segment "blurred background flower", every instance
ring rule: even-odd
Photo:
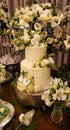
[[[7,29],[9,28],[9,18],[8,9],[6,3],[6,1],[4,0],[0,0],[0,35],[4,35],[5,34]]]

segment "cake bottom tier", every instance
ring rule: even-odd
[[[23,105],[29,107],[38,107],[42,108],[46,106],[43,100],[41,100],[41,96],[43,92],[43,91],[38,92],[30,93],[29,94],[24,91],[20,91],[17,87],[16,85],[14,88],[14,89],[17,100]],[[51,76],[50,80],[50,84],[53,80],[53,79]]]

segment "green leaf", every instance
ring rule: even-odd
[[[55,88],[51,88],[50,92],[51,90],[51,93],[55,93],[56,92]]]
[[[48,67],[51,67],[52,70],[57,70],[57,66],[54,64],[49,64]]]
[[[66,107],[66,106],[65,102],[62,102],[62,108],[65,109]]]

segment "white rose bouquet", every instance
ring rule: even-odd
[[[64,39],[65,41],[66,39],[66,32],[67,18],[65,18],[63,14],[51,3],[41,3],[39,4],[33,4],[32,6],[28,6],[24,8],[17,8],[15,11],[14,16],[11,20],[10,25],[10,32],[12,40],[12,44],[14,47],[16,51],[18,51],[22,50],[27,46],[42,46],[44,43],[49,51],[50,48],[56,48],[58,50],[65,49]]]

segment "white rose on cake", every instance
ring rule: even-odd
[[[44,67],[48,65],[49,64],[49,60],[48,59],[45,59],[41,60],[41,64],[40,62],[41,67]]]
[[[52,68],[53,66],[51,65],[55,65],[54,59],[51,57],[46,58],[48,59],[43,59],[40,61],[40,65],[41,67],[45,67],[48,66],[49,68],[50,64]]]

